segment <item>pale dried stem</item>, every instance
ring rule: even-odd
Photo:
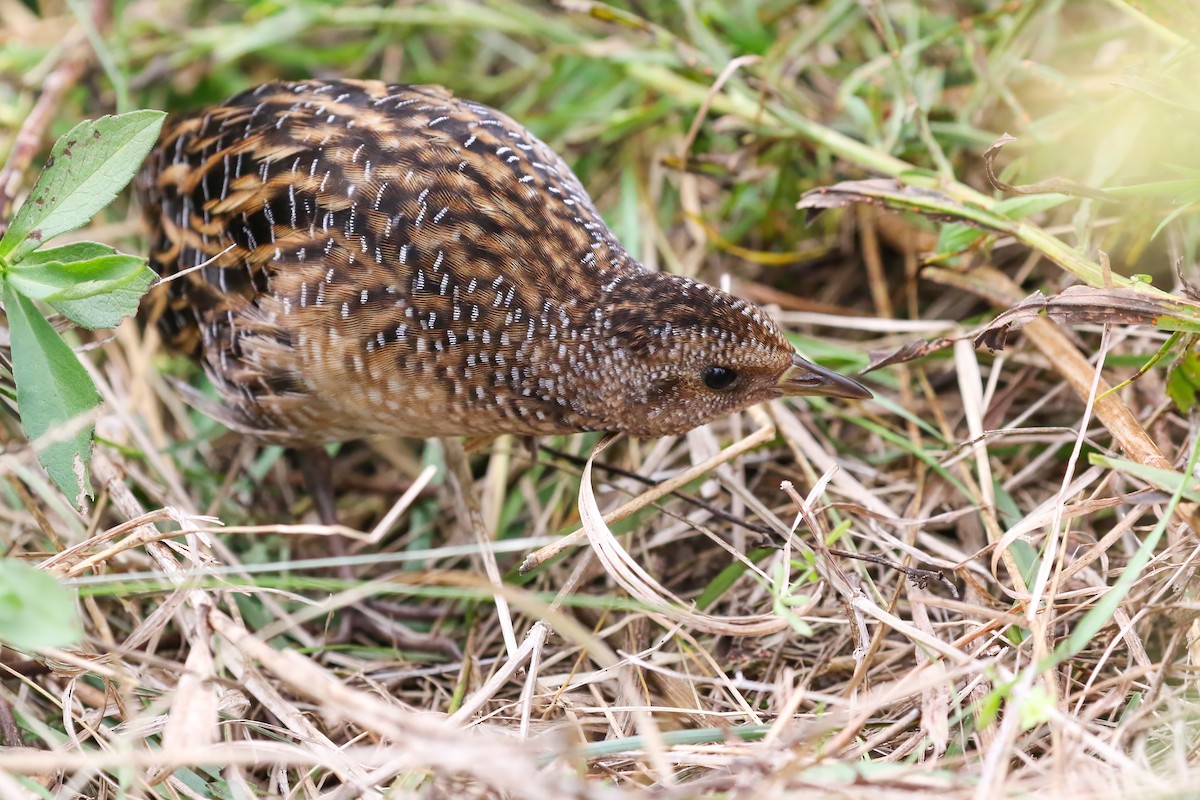
[[[677,475],[658,484],[603,516],[604,524],[611,525],[630,516],[723,464],[771,440],[775,434],[775,426],[759,409],[752,409],[761,427],[744,438],[726,448],[713,457],[682,471]],[[580,545],[586,541],[586,533],[583,528],[579,528],[561,539],[530,554],[523,562],[519,570],[523,573],[531,571],[571,547]]]
[[[1094,405],[1095,415],[1131,459],[1146,465],[1168,470],[1174,467],[1118,394],[1109,392],[1111,385],[1101,377],[1095,382],[1096,398]],[[1023,330],[1030,340],[1079,397],[1086,401],[1092,392],[1096,368],[1082,355],[1057,323],[1045,318],[1038,318],[1028,323]],[[979,269],[979,278],[989,282],[1014,305],[1024,297],[1020,288],[1001,272],[989,267]],[[1196,510],[1196,503],[1179,503],[1176,512],[1176,520],[1186,524]]]
[[[456,497],[461,519],[467,523],[478,546],[485,573],[496,592],[494,599],[497,615],[509,659],[517,658],[519,649],[509,608],[501,590],[503,580],[494,554],[488,545],[492,538],[485,523],[466,451],[461,440],[456,437],[443,439],[448,469],[457,489]]]

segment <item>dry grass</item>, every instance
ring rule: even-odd
[[[1196,777],[1195,636],[1195,415],[1179,409],[1189,380],[1166,369],[1195,359],[1187,341],[1136,381],[1107,394],[1163,347],[1165,331],[1131,323],[1114,309],[1065,322],[1036,319],[996,355],[962,342],[871,374],[878,399],[862,404],[777,402],[677,439],[615,443],[589,461],[596,436],[547,441],[537,456],[505,437],[467,454],[459,443],[384,441],[347,444],[336,454],[342,519],[363,541],[350,556],[332,560],[293,463],[278,450],[255,451],[185,406],[164,376],[196,373],[158,353],[154,333],[128,323],[85,354],[105,397],[95,464],[97,502],[80,515],[42,478],[11,414],[1,426],[0,545],[78,589],[87,640],[72,651],[0,653],[0,797],[338,798],[445,797],[983,798],[1040,794],[1062,798],[1187,796]],[[52,131],[111,109],[125,88],[130,106],[192,107],[267,77],[334,74],[436,82],[506,109],[564,151],[630,248],[653,267],[700,275],[774,306],[808,353],[846,370],[921,338],[962,337],[1037,288],[1052,294],[1071,282],[1063,251],[1099,273],[1152,273],[1155,286],[1182,296],[1172,263],[1194,277],[1200,234],[1193,209],[1197,97],[1186,93],[1188,18],[1162,26],[1114,3],[830,3],[646,2],[624,12],[586,2],[398,5],[133,3],[103,35],[104,56],[69,93]],[[848,179],[920,168],[955,202],[994,202],[980,154],[1005,129],[1019,138],[1000,158],[1013,184],[1060,176],[1095,187],[1126,186],[1107,201],[1077,198],[1034,215],[1029,229],[946,254],[944,224],[864,206],[826,215],[806,232],[795,205],[803,191]],[[15,0],[0,0],[0,150],[7,149],[76,21],[53,3],[40,19]],[[84,235],[136,248],[137,219],[118,210]],[[574,545],[520,573],[523,560],[579,528]]]

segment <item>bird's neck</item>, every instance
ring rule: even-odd
[[[695,283],[679,276],[639,270],[604,274],[591,291],[562,304],[548,304],[537,326],[543,333],[523,349],[530,382],[534,391],[564,405],[578,419],[590,420],[590,428],[602,430],[623,430],[622,409],[628,405],[631,387],[645,384],[642,373],[647,367],[647,353],[665,345],[664,332],[670,334],[670,326],[663,318],[661,306]]]

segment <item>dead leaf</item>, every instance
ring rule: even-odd
[[[939,337],[931,340],[919,340],[907,343],[898,349],[890,353],[882,351],[871,353],[871,361],[859,374],[865,374],[878,369],[896,364],[909,362],[949,348],[962,337],[951,338]]]
[[[1009,331],[1019,328],[1038,317],[1045,316],[1062,323],[1111,323],[1125,325],[1150,325],[1169,330],[1200,331],[1200,306],[1185,300],[1171,301],[1134,289],[1120,288],[1099,288],[1076,285],[1048,298],[1038,291],[1019,304],[997,316],[975,339],[976,347],[985,346],[994,351],[1003,349]]]
[[[798,209],[806,210],[806,225],[826,209],[844,208],[854,204],[867,204],[899,212],[913,212],[939,222],[957,222],[985,229],[1012,233],[1012,222],[978,206],[966,204],[936,190],[905,184],[893,179],[870,179],[840,182],[831,186],[814,189],[805,193],[797,205]]]
[[[1053,177],[1031,184],[1015,185],[1004,182],[997,175],[994,168],[995,158],[1004,146],[1016,140],[1013,136],[1006,133],[994,141],[984,153],[985,170],[989,181],[994,187],[1008,194],[1017,195],[1061,194],[1080,197],[1086,197],[1103,201],[1111,201],[1115,199],[1102,190],[1096,189],[1066,178]]]

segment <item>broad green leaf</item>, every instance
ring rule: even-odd
[[[135,313],[142,296],[157,276],[147,267],[141,265],[139,269],[130,269],[125,281],[109,287],[107,293],[79,300],[67,298],[48,298],[55,309],[77,324],[92,329],[115,327],[122,319]],[[29,254],[16,267],[10,268],[9,274],[14,275],[31,266],[40,266],[59,261],[74,268],[72,262],[97,261],[113,255],[130,259],[113,248],[96,242],[80,242],[59,247],[40,249]],[[22,289],[27,296],[33,296]]]
[[[84,496],[92,496],[86,467],[91,455],[93,424],[79,426],[73,420],[97,407],[100,400],[93,383],[73,351],[37,310],[31,301],[15,291],[7,282],[3,282],[3,296],[10,328],[13,376],[17,389],[17,403],[23,427],[30,440],[36,442],[49,433],[61,434],[65,427],[75,424],[77,428],[69,434],[41,446],[38,452],[39,460],[60,489],[78,505],[82,506]]]
[[[119,254],[115,248],[101,243],[86,241],[54,247],[41,248],[24,257],[17,268],[52,262],[70,263]]]
[[[155,273],[143,264],[130,275],[129,279],[103,293],[81,299],[49,300],[50,305],[65,317],[77,324],[92,330],[116,327],[123,319],[136,313],[141,298],[157,277]]]
[[[80,123],[55,143],[51,155],[28,198],[16,214],[0,243],[0,259],[11,265],[56,236],[80,227],[111,202],[133,177],[155,142],[165,114],[159,111],[142,110]]]
[[[11,559],[0,560],[0,642],[23,649],[70,646],[78,642],[82,636],[82,629],[76,611],[74,593],[57,581],[52,575]]]
[[[53,261],[31,265],[24,261],[10,269],[7,278],[16,290],[30,299],[47,301],[80,300],[113,291],[134,279],[146,266],[145,259],[132,255],[114,254],[72,263]]]

